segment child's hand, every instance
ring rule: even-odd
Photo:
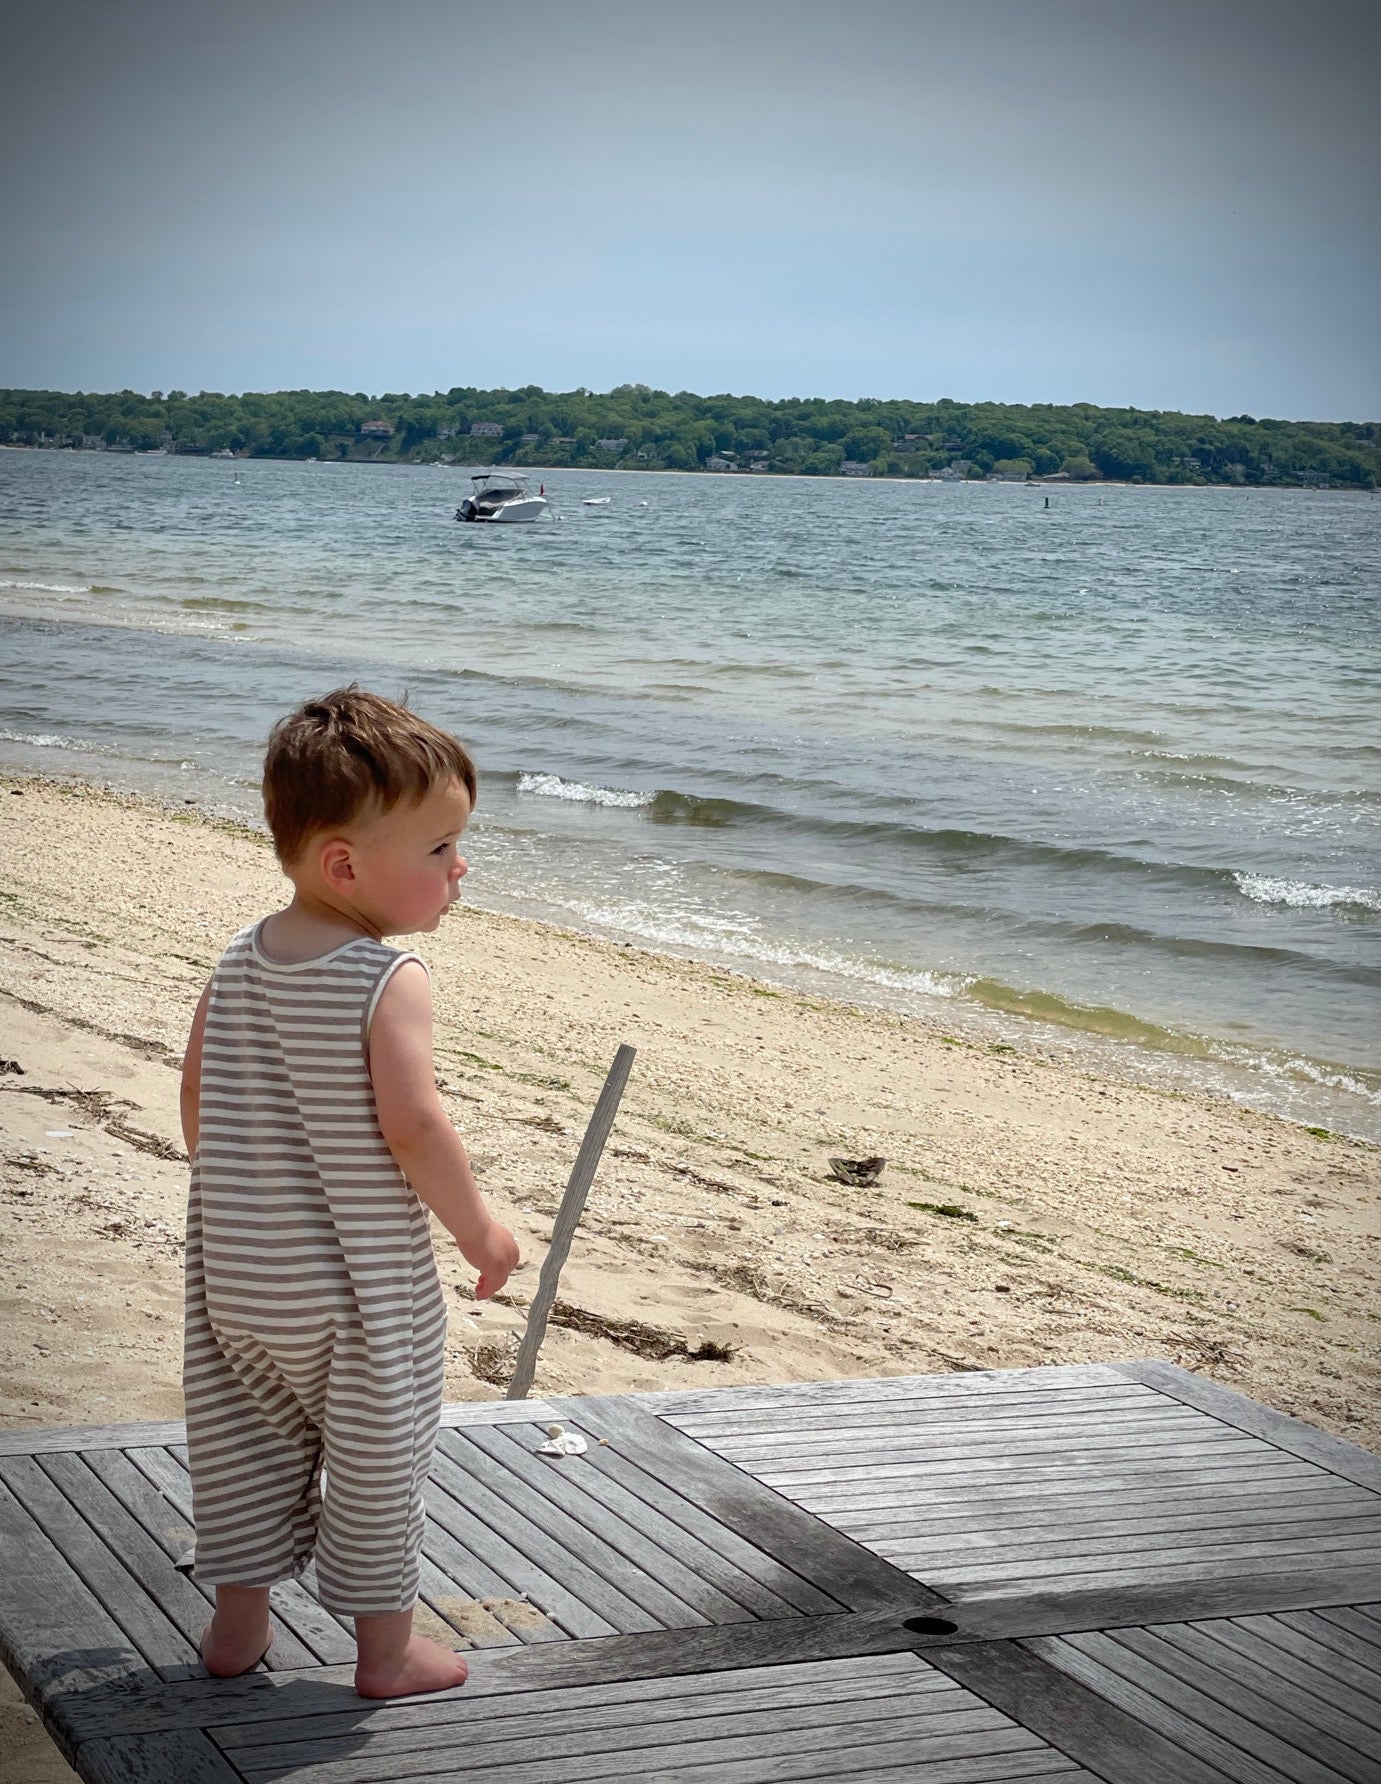
[[[489,1298],[502,1289],[519,1260],[519,1249],[514,1234],[492,1219],[478,1241],[458,1246],[467,1261],[480,1272],[474,1291],[477,1300]]]

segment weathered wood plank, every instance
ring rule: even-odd
[[[716,1453],[744,1465],[803,1455],[894,1453],[956,1448],[965,1454],[1009,1444],[1032,1451],[1062,1445],[1068,1447],[1088,1439],[1136,1441],[1166,1440],[1184,1432],[1222,1429],[1193,1408],[1179,1407],[1170,1412],[1144,1409],[1066,1415],[1052,1414],[1036,1419],[949,1421],[872,1421],[851,1426],[717,1436],[675,1426]]]
[[[1381,1669],[1361,1663],[1311,1633],[1303,1633],[1297,1625],[1274,1617],[1250,1617],[1212,1625],[1216,1640],[1228,1640],[1230,1629],[1244,1656],[1257,1659],[1263,1667],[1311,1686],[1319,1696],[1351,1709],[1368,1725],[1381,1726]],[[1345,1641],[1341,1631],[1332,1632]]]
[[[511,1551],[528,1559],[526,1595],[568,1629],[566,1613],[575,1599],[587,1610],[579,1634],[589,1633],[589,1613],[593,1612],[604,1625],[593,1633],[628,1632],[661,1628],[661,1622],[581,1557],[557,1541],[548,1531],[514,1515],[513,1506],[472,1471],[464,1470],[438,1446],[427,1497],[432,1516],[447,1526],[464,1546],[468,1530],[482,1524]],[[551,1584],[562,1589],[552,1602],[544,1591]]]
[[[671,1736],[667,1745],[653,1745],[645,1737],[633,1745],[602,1744],[602,1751],[560,1754],[560,1778],[571,1781],[633,1777],[671,1779],[695,1770],[702,1779],[717,1778],[723,1766],[752,1761],[763,1778],[800,1777],[804,1762],[811,1777],[824,1776],[832,1754],[836,1771],[846,1771],[873,1752],[908,1753],[920,1763],[1030,1751],[1042,1744],[1019,1725],[979,1704],[970,1710],[936,1716],[923,1707],[893,1711],[880,1719],[784,1728],[757,1719],[748,1731],[718,1733],[716,1716],[649,1732]],[[486,1775],[513,1784],[550,1780],[555,1757],[549,1740],[534,1753],[521,1743],[513,1757],[495,1755],[486,1744],[441,1755],[396,1756],[390,1763],[389,1782],[422,1777],[435,1782]],[[381,1774],[369,1758],[343,1760],[280,1770],[273,1775],[284,1784],[377,1784]]]
[[[0,1610],[0,1657],[69,1760],[74,1756],[76,1742],[60,1709],[67,1699],[156,1678],[122,1628],[92,1599],[83,1582],[48,1535],[0,1481]]]
[[[1237,1743],[1283,1769],[1290,1778],[1350,1779],[1355,1784],[1376,1784],[1381,1766],[1363,1757],[1375,1747],[1369,1731],[1358,1725],[1363,1747],[1322,1724],[1320,1708],[1304,1694],[1293,1694],[1278,1678],[1248,1664],[1221,1665],[1229,1657],[1203,1633],[1204,1626],[1164,1625],[1119,1631],[1108,1640],[1141,1663],[1141,1671],[1119,1662],[1151,1691],[1198,1721],[1207,1717],[1211,1726],[1230,1730]],[[1297,1756],[1291,1770],[1282,1765],[1282,1748],[1309,1759],[1309,1772]],[[1090,1637],[1068,1638],[1087,1650]]]
[[[1374,1620],[1361,1613],[1356,1605],[1328,1607],[1328,1609],[1319,1613],[1329,1622],[1376,1647],[1381,1648],[1381,1629]]]
[[[1024,1648],[1049,1662],[1172,1743],[1200,1756],[1236,1784],[1328,1784],[1340,1784],[1336,1774],[1230,1712],[1222,1713],[1211,1701],[1162,1677],[1102,1635],[1053,1639],[1040,1638],[1023,1643]]]
[[[1285,1572],[1305,1573],[1312,1563],[1333,1569],[1356,1553],[1348,1541],[1334,1543],[1284,1545],[1277,1549],[1268,1544],[1235,1544],[1228,1553],[1193,1550],[1178,1552],[1174,1559],[1154,1558],[1132,1563],[1113,1554],[1083,1558],[999,1565],[926,1569],[927,1582],[933,1582],[959,1602],[973,1596],[1028,1591],[1039,1581],[1079,1580],[1084,1589],[1105,1589],[1147,1581],[1161,1581],[1247,1578],[1274,1562]],[[1374,1565],[1381,1560],[1381,1545],[1357,1553],[1358,1561]]]
[[[1307,1424],[1262,1405],[1233,1390],[1164,1361],[1152,1360],[1117,1365],[1120,1373],[1248,1433],[1369,1489],[1381,1492],[1381,1458]]]
[[[744,1470],[767,1485],[793,1487],[897,1476],[939,1480],[951,1476],[995,1471],[1010,1476],[1060,1463],[1052,1459],[1070,1455],[1069,1447],[1056,1444],[993,1443],[969,1447],[945,1446],[932,1449],[903,1447],[856,1453],[849,1462],[820,1462],[809,1453]],[[1155,1434],[1104,1441],[1096,1437],[1082,1439],[1077,1452],[1092,1474],[1101,1465],[1135,1467],[1145,1459],[1160,1464],[1172,1459],[1204,1461],[1269,1459],[1272,1449],[1262,1441],[1209,1429],[1167,1439]]]
[[[1051,1748],[1045,1747],[1029,1753],[1004,1756],[996,1775],[991,1759],[958,1761],[919,1772],[910,1764],[879,1769],[851,1770],[847,1773],[848,1784],[1016,1784],[1031,1778],[1056,1778],[1063,1784],[1098,1784],[1091,1774]],[[737,1780],[726,1773],[715,1784],[755,1784],[751,1774],[745,1773]]]
[[[796,1611],[826,1615],[842,1609],[835,1599],[719,1520],[707,1507],[677,1489],[675,1482],[654,1474],[614,1446],[595,1443],[583,1459],[591,1471],[607,1479],[686,1531],[698,1545],[720,1555],[741,1579],[756,1581],[767,1600],[757,1614],[771,1617]]]
[[[428,1528],[423,1544],[444,1563],[449,1551],[439,1543],[442,1532],[459,1553],[451,1570],[459,1579],[465,1553],[476,1556],[501,1577],[505,1594],[529,1600],[572,1638],[608,1637],[619,1633],[615,1624],[592,1608],[565,1583],[479,1516],[474,1505],[453,1497],[437,1477],[435,1469],[427,1490]],[[459,1491],[464,1476],[456,1482]]]
[[[1272,1464],[1158,1473],[1145,1467],[1080,1475],[1076,1468],[1043,1470],[1037,1479],[1007,1478],[993,1472],[969,1482],[947,1479],[933,1485],[919,1503],[936,1505],[938,1516],[964,1516],[970,1507],[982,1515],[1002,1517],[1006,1505],[1056,1512],[1118,1504],[1131,1497],[1179,1501],[1231,1493],[1288,1491],[1304,1493],[1349,1486],[1306,1463],[1290,1463],[1285,1469]],[[863,1482],[787,1495],[796,1503],[825,1519],[856,1515],[898,1515],[918,1502],[915,1486],[891,1480],[875,1489]]]
[[[1341,1675],[1350,1678],[1357,1689],[1364,1689],[1372,1696],[1381,1696],[1381,1639],[1374,1643],[1364,1641],[1316,1613],[1303,1611],[1287,1611],[1254,1620],[1252,1626],[1269,1639],[1283,1646],[1291,1646],[1295,1638],[1305,1642],[1310,1652],[1324,1651],[1331,1666],[1343,1662],[1351,1670]],[[1363,1678],[1370,1681],[1369,1685],[1362,1685]]]
[[[534,1422],[549,1423],[555,1415],[549,1403],[542,1399],[529,1399],[519,1402],[498,1399],[490,1401],[448,1403],[442,1407],[440,1423],[442,1429],[466,1429],[476,1427],[517,1425]]]
[[[352,1662],[355,1652],[353,1638],[341,1621],[326,1610],[298,1581],[284,1581],[271,1588],[270,1603],[277,1631],[267,1664],[271,1669],[312,1663],[295,1659],[292,1647],[281,1640],[285,1631],[315,1659],[327,1664]],[[136,1449],[126,1453],[126,1460],[140,1472],[191,1528],[192,1512],[191,1482],[186,1467],[170,1449]],[[88,1460],[94,1468],[97,1458],[114,1455],[121,1452],[97,1451]]]
[[[85,1743],[78,1753],[78,1767],[89,1784],[243,1784],[238,1773],[203,1731],[196,1729],[177,1729],[153,1735],[134,1735],[96,1738]]]
[[[871,1723],[907,1720],[921,1729],[921,1744],[931,1734],[981,1733],[1001,1726],[1007,1721],[946,1679],[939,1690],[896,1680],[890,1688],[873,1691],[858,1680],[843,1695],[824,1682],[818,1687],[766,1687],[754,1692],[686,1698],[674,1686],[665,1699],[587,1707],[578,1701],[559,1711],[507,1713],[491,1704],[489,1718],[471,1721],[462,1731],[452,1724],[412,1725],[384,1732],[371,1720],[366,1751],[356,1760],[349,1753],[354,1734],[285,1738],[273,1744],[234,1748],[234,1762],[247,1781],[287,1779],[321,1765],[337,1777],[428,1777],[456,1766],[459,1753],[464,1771],[496,1769],[551,1759],[559,1750],[562,1770],[575,1759],[629,1749],[656,1767],[659,1749],[704,1739],[711,1744],[734,1736],[815,1730],[822,1747],[846,1744],[853,1734],[866,1741]]]
[[[636,1726],[641,1719],[712,1713],[719,1704],[740,1712],[782,1701],[847,1703],[873,1693],[894,1697],[912,1692],[944,1692],[957,1699],[961,1688],[908,1652],[773,1666],[753,1666],[722,1671],[539,1690],[499,1696],[472,1696],[468,1690],[410,1702],[375,1706],[367,1722],[372,1731],[390,1734],[444,1728],[458,1741],[477,1731],[485,1739],[499,1726],[528,1733],[559,1732],[565,1727]],[[284,1741],[285,1721],[226,1727],[216,1737],[223,1750],[248,1764],[258,1762],[252,1751]],[[304,1737],[316,1741],[354,1732],[361,1720],[358,1710],[344,1714],[314,1716],[304,1720]]]
[[[658,1416],[701,1441],[744,1435],[857,1428],[875,1425],[1014,1423],[1059,1416],[1076,1418],[1105,1411],[1164,1410],[1165,1397],[1140,1383],[1125,1382],[1116,1386],[1053,1390],[1014,1390],[1005,1394],[989,1390],[965,1399],[956,1394],[923,1393],[910,1400],[894,1397],[882,1402],[818,1401],[806,1406],[739,1408],[734,1406],[717,1413],[687,1414],[661,1412]],[[659,1396],[637,1395],[640,1406]],[[752,1395],[755,1390],[729,1390]]]
[[[1240,1631],[1224,1630],[1219,1623],[1191,1625],[1177,1623],[1152,1626],[1143,1633],[1169,1644],[1215,1675],[1214,1684],[1201,1687],[1216,1696],[1224,1679],[1260,1697],[1274,1719],[1289,1715],[1302,1725],[1311,1726],[1340,1746],[1349,1746],[1361,1753],[1381,1753],[1374,1717],[1374,1707],[1369,1700],[1358,1700],[1346,1710],[1314,1689],[1314,1680],[1303,1677],[1304,1667],[1291,1679],[1278,1669],[1264,1667],[1255,1652],[1243,1653],[1251,1645]],[[1329,1762],[1348,1775],[1337,1755],[1329,1755]],[[1381,1757],[1370,1774],[1381,1780]]]
[[[921,1558],[934,1567],[1022,1564],[1029,1560],[1100,1558],[1107,1555],[1187,1556],[1190,1550],[1207,1550],[1229,1555],[1260,1540],[1263,1520],[1237,1517],[1216,1527],[1202,1528],[1192,1521],[1151,1519],[1111,1528],[1078,1524],[1051,1527],[1007,1541],[999,1532],[932,1538],[890,1537],[871,1544],[899,1564],[910,1568]],[[1370,1513],[1361,1517],[1266,1518],[1265,1526],[1274,1532],[1267,1540],[1272,1555],[1297,1544],[1327,1544],[1345,1551],[1349,1538],[1358,1540],[1360,1554],[1381,1548],[1381,1519]]]
[[[611,1585],[653,1622],[627,1624],[624,1628],[688,1626],[713,1620],[678,1595],[653,1572],[649,1572],[633,1554],[643,1547],[631,1532],[622,1532],[597,1505],[574,1516],[551,1496],[490,1455],[471,1437],[447,1432],[440,1441],[445,1455],[472,1481],[483,1485],[509,1508],[510,1520],[523,1525],[525,1532],[539,1531],[601,1580]]]
[[[1179,1643],[1144,1629],[1125,1629],[1109,1638],[1115,1645],[1144,1663],[1138,1682],[1194,1719],[1207,1718],[1210,1726],[1231,1730],[1236,1742],[1271,1763],[1279,1764],[1281,1746],[1309,1758],[1320,1777],[1333,1784],[1338,1776],[1358,1784],[1376,1784],[1376,1767],[1357,1775],[1358,1750],[1337,1739],[1311,1719],[1299,1717],[1278,1701],[1274,1685],[1268,1695],[1258,1689],[1262,1677],[1258,1673],[1254,1684],[1243,1684],[1212,1661],[1183,1650]],[[1304,1771],[1298,1757],[1285,1776],[1295,1778]]]
[[[533,1449],[512,1434],[470,1432],[465,1441],[486,1452],[501,1471],[516,1476],[604,1542],[632,1565],[663,1585],[689,1608],[710,1622],[745,1621],[753,1614],[711,1578],[715,1557],[702,1557],[681,1533],[635,1499],[623,1513],[610,1510],[599,1493],[587,1491],[587,1483],[597,1483],[601,1478],[582,1458],[544,1459],[534,1453],[538,1435],[525,1433]]]
[[[989,1392],[1002,1393],[1096,1386],[1124,1387],[1128,1378],[1118,1366],[1107,1364],[1054,1365],[1025,1369],[956,1372],[948,1374],[850,1378],[790,1384],[662,1391],[637,1395],[638,1405],[648,1412],[676,1417],[725,1410],[805,1406],[826,1401],[835,1405],[918,1396],[955,1394],[971,1397]]]
[[[1381,1500],[1331,1476],[1320,1475],[1319,1484],[1289,1491],[1266,1492],[1254,1484],[1214,1490],[1191,1488],[1165,1492],[1092,1495],[1079,1527],[1107,1534],[1138,1528],[1226,1528],[1243,1519],[1257,1525],[1266,1515],[1287,1522],[1311,1520],[1315,1515],[1350,1516],[1373,1511],[1381,1518]],[[858,1513],[831,1512],[829,1520],[860,1541],[895,1538],[934,1539],[984,1533],[1018,1543],[1026,1531],[1068,1527],[1076,1513],[1069,1501],[1037,1496],[992,1502],[980,1500],[935,1508],[898,1506]]]
[[[195,1643],[177,1626],[42,1469],[36,1459],[12,1456],[0,1464],[0,1476],[34,1522],[46,1533],[104,1612],[117,1624],[145,1662],[162,1672],[183,1673],[198,1666]],[[70,1459],[59,1454],[42,1460]],[[82,1628],[79,1619],[74,1635]]]
[[[1201,1451],[1158,1455],[1152,1451],[1134,1461],[1103,1458],[1095,1471],[1076,1461],[1033,1463],[1029,1460],[1006,1468],[999,1457],[977,1463],[913,1464],[904,1469],[875,1468],[852,1475],[845,1469],[823,1471],[817,1479],[798,1474],[777,1489],[788,1499],[858,1498],[891,1489],[952,1495],[1006,1484],[1033,1492],[1038,1484],[1084,1481],[1089,1488],[1106,1486],[1108,1479],[1118,1479],[1148,1492],[1166,1478],[1196,1481],[1203,1479],[1253,1480],[1256,1467],[1274,1467],[1257,1452],[1242,1455]]]
[[[0,1429],[0,1457],[114,1448],[123,1449],[139,1446],[159,1446],[185,1443],[185,1423],[181,1421],[151,1421],[118,1425]]]
[[[431,1518],[424,1531],[421,1597],[436,1613],[480,1647],[505,1646],[524,1641],[537,1642],[568,1639],[565,1632],[535,1606],[515,1597],[513,1590]]]
[[[685,1495],[695,1494],[719,1521],[853,1609],[866,1610],[904,1603],[917,1607],[917,1589],[902,1573],[752,1480],[749,1476],[620,1397],[555,1402],[564,1418],[595,1439],[602,1437],[645,1470],[659,1476]]]
[[[607,1467],[608,1449],[599,1445],[577,1461],[579,1495],[596,1501],[622,1524],[639,1530],[684,1567],[740,1607],[741,1615],[766,1616],[796,1615],[797,1607],[724,1558],[724,1533],[708,1517],[700,1516],[715,1538],[713,1546],[686,1528],[695,1522],[684,1515],[692,1508],[660,1483],[651,1483],[651,1497],[640,1497],[623,1485]],[[509,1433],[507,1441],[532,1453],[539,1438],[534,1432]],[[832,1611],[839,1607],[819,1593],[815,1608]]]
[[[1223,1784],[1220,1773],[1060,1669],[1050,1665],[1027,1645],[1001,1642],[926,1651],[930,1663],[1111,1784]]]

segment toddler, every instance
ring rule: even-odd
[[[355,1619],[358,1692],[376,1699],[461,1685],[467,1669],[457,1653],[411,1633],[424,1517],[422,1500],[441,1409],[446,1312],[431,1244],[427,1208],[452,1232],[484,1298],[501,1288],[519,1259],[514,1237],[490,1217],[434,1085],[429,975],[419,957],[383,945],[385,936],[433,931],[458,897],[466,865],[457,848],[476,796],[476,769],[462,744],[401,706],[351,686],[306,704],[274,727],[264,767],[264,803],[277,854],[294,891],[289,905],[233,938],[196,1007],[183,1073],[182,1123],[192,1165],[187,1236],[184,1386],[196,1532],[195,1576],[215,1586],[216,1609],[200,1648],[208,1672],[226,1678],[254,1667],[270,1646],[269,1587],[315,1563],[321,1603]]]

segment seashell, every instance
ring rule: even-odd
[[[559,1424],[551,1424],[546,1428],[548,1437],[554,1439],[560,1438],[564,1433],[564,1427]]]
[[[885,1156],[874,1156],[863,1159],[830,1158],[828,1162],[831,1174],[838,1180],[855,1187],[868,1187],[878,1182],[886,1162]]]
[[[560,1434],[552,1437],[538,1448],[537,1454],[556,1456],[574,1456],[586,1454],[588,1447],[586,1440],[580,1433],[562,1431],[557,1427]]]

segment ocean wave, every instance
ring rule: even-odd
[[[617,808],[637,808],[652,805],[657,795],[624,789],[616,789],[567,780],[554,774],[522,772],[518,775],[517,788],[519,793],[556,798],[568,801]]]
[[[51,583],[39,580],[17,579],[0,580],[0,589],[9,589],[66,594],[86,594],[95,591],[88,585],[67,585]]]
[[[584,920],[608,930],[637,935],[659,947],[711,950],[721,956],[750,961],[757,965],[812,970],[893,990],[947,999],[961,996],[970,982],[968,976],[898,968],[880,963],[771,942],[746,930],[743,918],[706,913],[660,912],[638,905],[611,905],[572,899],[567,907]]]
[[[0,727],[0,741],[21,743],[34,747],[95,752],[95,747],[79,740],[52,733],[28,733]]]
[[[1320,885],[1254,873],[1238,872],[1233,875],[1239,891],[1254,902],[1281,905],[1293,908],[1334,909],[1345,910],[1350,908],[1374,913],[1381,912],[1381,892],[1374,889]]]

